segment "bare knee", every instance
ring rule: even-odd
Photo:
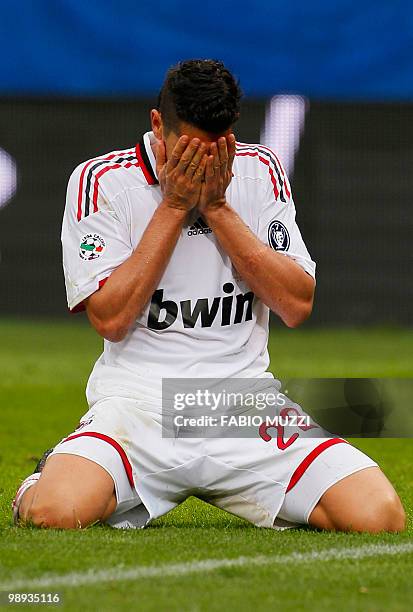
[[[384,531],[391,532],[399,532],[404,530],[406,525],[406,516],[400,500],[394,489],[383,473],[376,467],[371,467],[347,477],[332,486],[322,497],[310,516],[309,523],[317,528],[345,531],[376,533]]]
[[[113,480],[106,470],[92,461],[84,458],[68,454],[59,454],[50,456],[37,483],[27,490],[22,499],[19,509],[19,517],[23,523],[30,523],[36,526],[46,528],[76,529],[86,527],[99,521],[104,520],[113,513],[116,507],[116,499]]]
[[[90,525],[100,521],[104,521],[114,512],[117,503],[115,493],[110,496],[109,501],[104,500],[101,509],[89,504],[89,500],[82,500],[78,498],[65,496],[56,496],[52,497],[36,496],[27,508],[25,512],[20,512],[20,517],[23,523],[28,523],[40,528],[77,529],[85,528]]]
[[[384,531],[391,532],[402,532],[406,527],[406,517],[404,509],[396,491],[387,492],[380,498],[376,500],[367,507],[360,519],[357,531],[363,531],[371,533],[376,533]]]
[[[25,522],[33,525],[37,527],[46,528],[74,529],[86,526],[82,524],[76,507],[70,504],[62,504],[57,502],[43,503],[34,501],[26,514],[24,518]]]

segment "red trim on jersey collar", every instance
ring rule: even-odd
[[[149,185],[155,185],[159,184],[154,171],[151,164],[145,145],[143,137],[140,142],[136,146],[136,156],[138,160],[140,168],[141,168],[146,180]]]
[[[325,441],[313,449],[304,459],[298,466],[294,472],[287,487],[286,492],[287,493],[296,485],[313,461],[324,451],[328,448],[334,445],[341,443],[348,443],[347,441],[341,438],[330,438]]]
[[[110,437],[106,435],[101,433],[88,431],[89,432],[83,432],[69,436],[69,437],[62,441],[62,443],[81,437],[92,437],[100,439],[110,444],[119,454],[126,472],[130,486],[134,488],[133,470],[128,458],[123,448],[117,441]]]

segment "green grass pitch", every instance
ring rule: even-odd
[[[281,532],[256,528],[239,519],[192,498],[146,530],[120,531],[100,526],[77,532],[47,531],[15,528],[11,523],[10,503],[17,484],[31,471],[42,452],[72,430],[86,409],[84,389],[88,374],[100,350],[100,339],[85,325],[75,319],[64,323],[0,321],[0,391],[1,437],[0,460],[0,591],[10,586],[19,591],[42,592],[61,592],[66,610],[142,610],[147,611],[283,610],[410,610],[413,599],[413,552],[396,552],[394,546],[411,546],[413,530],[413,504],[412,441],[408,439],[358,440],[358,446],[378,460],[401,496],[409,516],[409,530],[402,534],[359,535],[316,532],[305,528]],[[279,376],[370,376],[413,377],[413,330],[392,329],[354,330],[310,330],[275,329],[271,337],[272,370]],[[102,571],[92,584],[71,585],[69,573],[81,574]],[[378,546],[376,555],[358,556],[359,548]],[[218,567],[196,566],[199,561],[222,560]],[[123,580],[112,579],[109,572],[118,568]],[[66,580],[66,586],[53,582],[59,574]],[[40,586],[46,576],[53,576],[48,587]],[[152,573],[138,568],[162,568]],[[385,554],[390,548],[398,554]],[[235,563],[226,560],[245,559]]]

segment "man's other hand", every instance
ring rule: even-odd
[[[220,137],[217,142],[213,142],[210,146],[209,154],[206,159],[205,176],[200,195],[199,205],[199,209],[202,214],[212,209],[221,207],[226,201],[225,194],[233,176],[232,171],[233,162],[235,157],[235,136],[231,134],[226,137]]]

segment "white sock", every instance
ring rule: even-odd
[[[21,484],[12,502],[12,506],[14,522],[16,523],[19,517],[19,509],[20,503],[24,493],[32,486],[37,483],[42,473],[35,473],[28,476]]]

